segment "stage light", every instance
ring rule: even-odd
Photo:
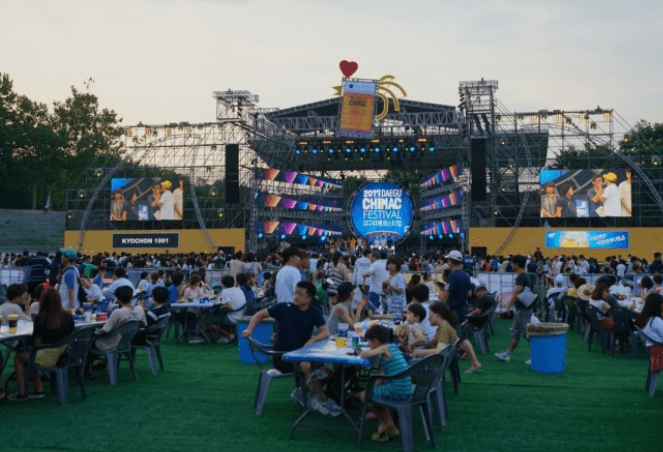
[[[397,152],[398,151],[398,147],[396,146],[395,145],[392,149],[393,152]]]
[[[434,152],[435,151],[435,147],[434,146],[430,146],[428,150],[431,152]]]
[[[279,237],[283,240],[287,237],[285,236],[287,235],[283,234]]]
[[[414,152],[415,151],[415,147],[413,146],[412,146],[409,148],[410,152]]]
[[[298,148],[296,149],[295,150],[295,154],[299,155],[301,154],[301,150]]]
[[[460,234],[461,239],[462,238],[466,237],[465,236],[465,235],[462,231]]]
[[[377,146],[374,150],[375,153],[379,153],[380,152],[380,148],[378,147]]]
[[[73,215],[71,212],[67,212],[66,217],[68,219],[72,219]]]
[[[450,237],[448,238],[453,238],[453,234],[451,233],[447,235]]]
[[[443,239],[443,235],[441,234],[439,234],[438,237],[439,239]]]
[[[308,147],[305,147],[303,152],[305,153],[303,154],[308,154],[309,150]]]
[[[493,213],[494,216],[499,216],[500,212],[499,208],[494,208]]]
[[[500,145],[502,146],[506,146],[507,142],[507,140],[506,139],[502,139],[501,141],[500,139]]]
[[[314,154],[317,154],[318,152],[319,151],[315,148],[313,148],[311,152]]]
[[[212,196],[216,196],[217,194],[216,190],[214,189],[213,188],[210,192],[211,197]]]
[[[513,159],[509,159],[507,163],[507,168],[511,170],[513,170],[515,167],[515,161]]]
[[[435,238],[431,235],[429,235],[429,240],[433,240]]]
[[[224,218],[225,214],[225,212],[223,208],[219,208],[218,210],[217,208],[217,216],[220,218]]]
[[[301,236],[302,240],[306,240],[307,236],[305,235],[303,235]]]
[[[361,153],[365,153],[366,152],[366,148],[365,147],[361,147],[360,150]]]
[[[652,157],[652,165],[656,167],[657,167],[661,165],[661,159],[659,156],[656,156]]]
[[[263,234],[261,233],[259,233],[257,237],[259,238],[257,239],[262,239],[263,238]]]
[[[328,147],[328,152],[329,154],[333,154],[334,152],[334,150],[331,146],[329,149]]]
[[[352,152],[352,149],[350,147],[346,147],[345,152],[348,153],[348,154]]]
[[[500,188],[500,192],[502,193],[506,193],[507,189],[506,186],[501,186]]]
[[[78,197],[81,199],[85,198],[85,191],[83,189],[79,189],[78,192]]]

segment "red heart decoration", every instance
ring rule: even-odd
[[[354,62],[351,62],[344,60],[340,62],[339,66],[341,71],[345,77],[346,78],[348,78],[352,76],[358,69],[358,63]]]

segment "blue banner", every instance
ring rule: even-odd
[[[409,233],[413,220],[413,204],[407,192],[399,184],[388,182],[370,183],[357,192],[351,204],[351,223],[356,232],[364,238],[385,237],[395,241],[401,239]]]
[[[629,231],[587,231],[577,230],[575,231],[546,231],[546,238],[545,242],[547,248],[562,248],[607,249],[615,248],[618,249],[629,248],[630,244]]]

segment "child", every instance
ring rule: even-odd
[[[424,348],[426,340],[421,322],[426,318],[426,310],[422,305],[412,303],[407,306],[406,322],[399,337],[404,350],[410,353],[419,348]]]
[[[403,355],[396,345],[388,343],[390,331],[387,327],[380,325],[374,325],[366,332],[365,336],[370,348],[361,353],[361,358],[378,358],[384,375],[389,376],[396,375],[406,370],[408,366]],[[379,419],[380,423],[377,431],[370,438],[376,442],[385,442],[396,437],[400,434],[394,423],[390,410],[387,408],[369,405],[369,409],[374,417],[367,416],[367,419]],[[403,400],[409,397],[412,391],[412,382],[409,376],[395,380],[389,380],[381,385],[376,385],[373,389],[374,398]],[[365,399],[365,390],[355,394],[363,403]]]
[[[146,314],[145,316],[148,328],[154,325],[164,318],[170,316],[170,309],[166,302],[168,301],[169,295],[168,289],[164,287],[155,287],[152,292],[152,299],[154,303],[154,307],[149,311],[146,306],[145,308],[143,300],[139,302],[139,307],[142,307]],[[132,345],[147,345],[147,331],[141,328],[132,341]],[[152,332],[151,335],[158,335],[160,332]]]

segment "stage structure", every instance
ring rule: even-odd
[[[382,182],[391,169],[415,175],[421,183],[403,187],[412,193],[414,217],[409,236],[419,236],[419,249],[451,245],[465,248],[469,228],[511,228],[499,251],[511,241],[519,227],[577,226],[580,219],[541,218],[539,170],[553,167],[561,150],[584,150],[589,144],[615,150],[620,136],[631,128],[611,109],[510,111],[497,99],[498,81],[467,81],[459,84],[460,106],[455,106],[405,99],[406,91],[389,75],[378,79],[351,78],[349,73],[329,99],[283,109],[258,108],[258,96],[246,91],[224,91],[212,93],[216,101],[216,121],[202,124],[176,123],[127,127],[121,144],[124,160],[111,168],[98,163],[87,171],[86,186],[69,192],[67,229],[80,229],[79,249],[86,229],[201,229],[212,249],[217,248],[207,228],[245,228],[247,249],[254,249],[286,239],[296,243],[319,243],[330,237],[352,233],[348,217],[352,190],[344,182],[350,176],[369,182]],[[117,178],[127,179],[129,186],[168,181],[174,185],[184,178],[184,214],[181,222],[163,221],[124,222],[111,220],[109,209],[113,196],[109,188]],[[561,164],[573,168],[632,168],[639,182],[632,190],[639,203],[629,221],[646,226],[663,212],[660,159],[636,159],[613,152],[609,163],[582,156]],[[589,218],[589,226],[621,226],[625,218]],[[141,195],[149,199],[146,188]]]

